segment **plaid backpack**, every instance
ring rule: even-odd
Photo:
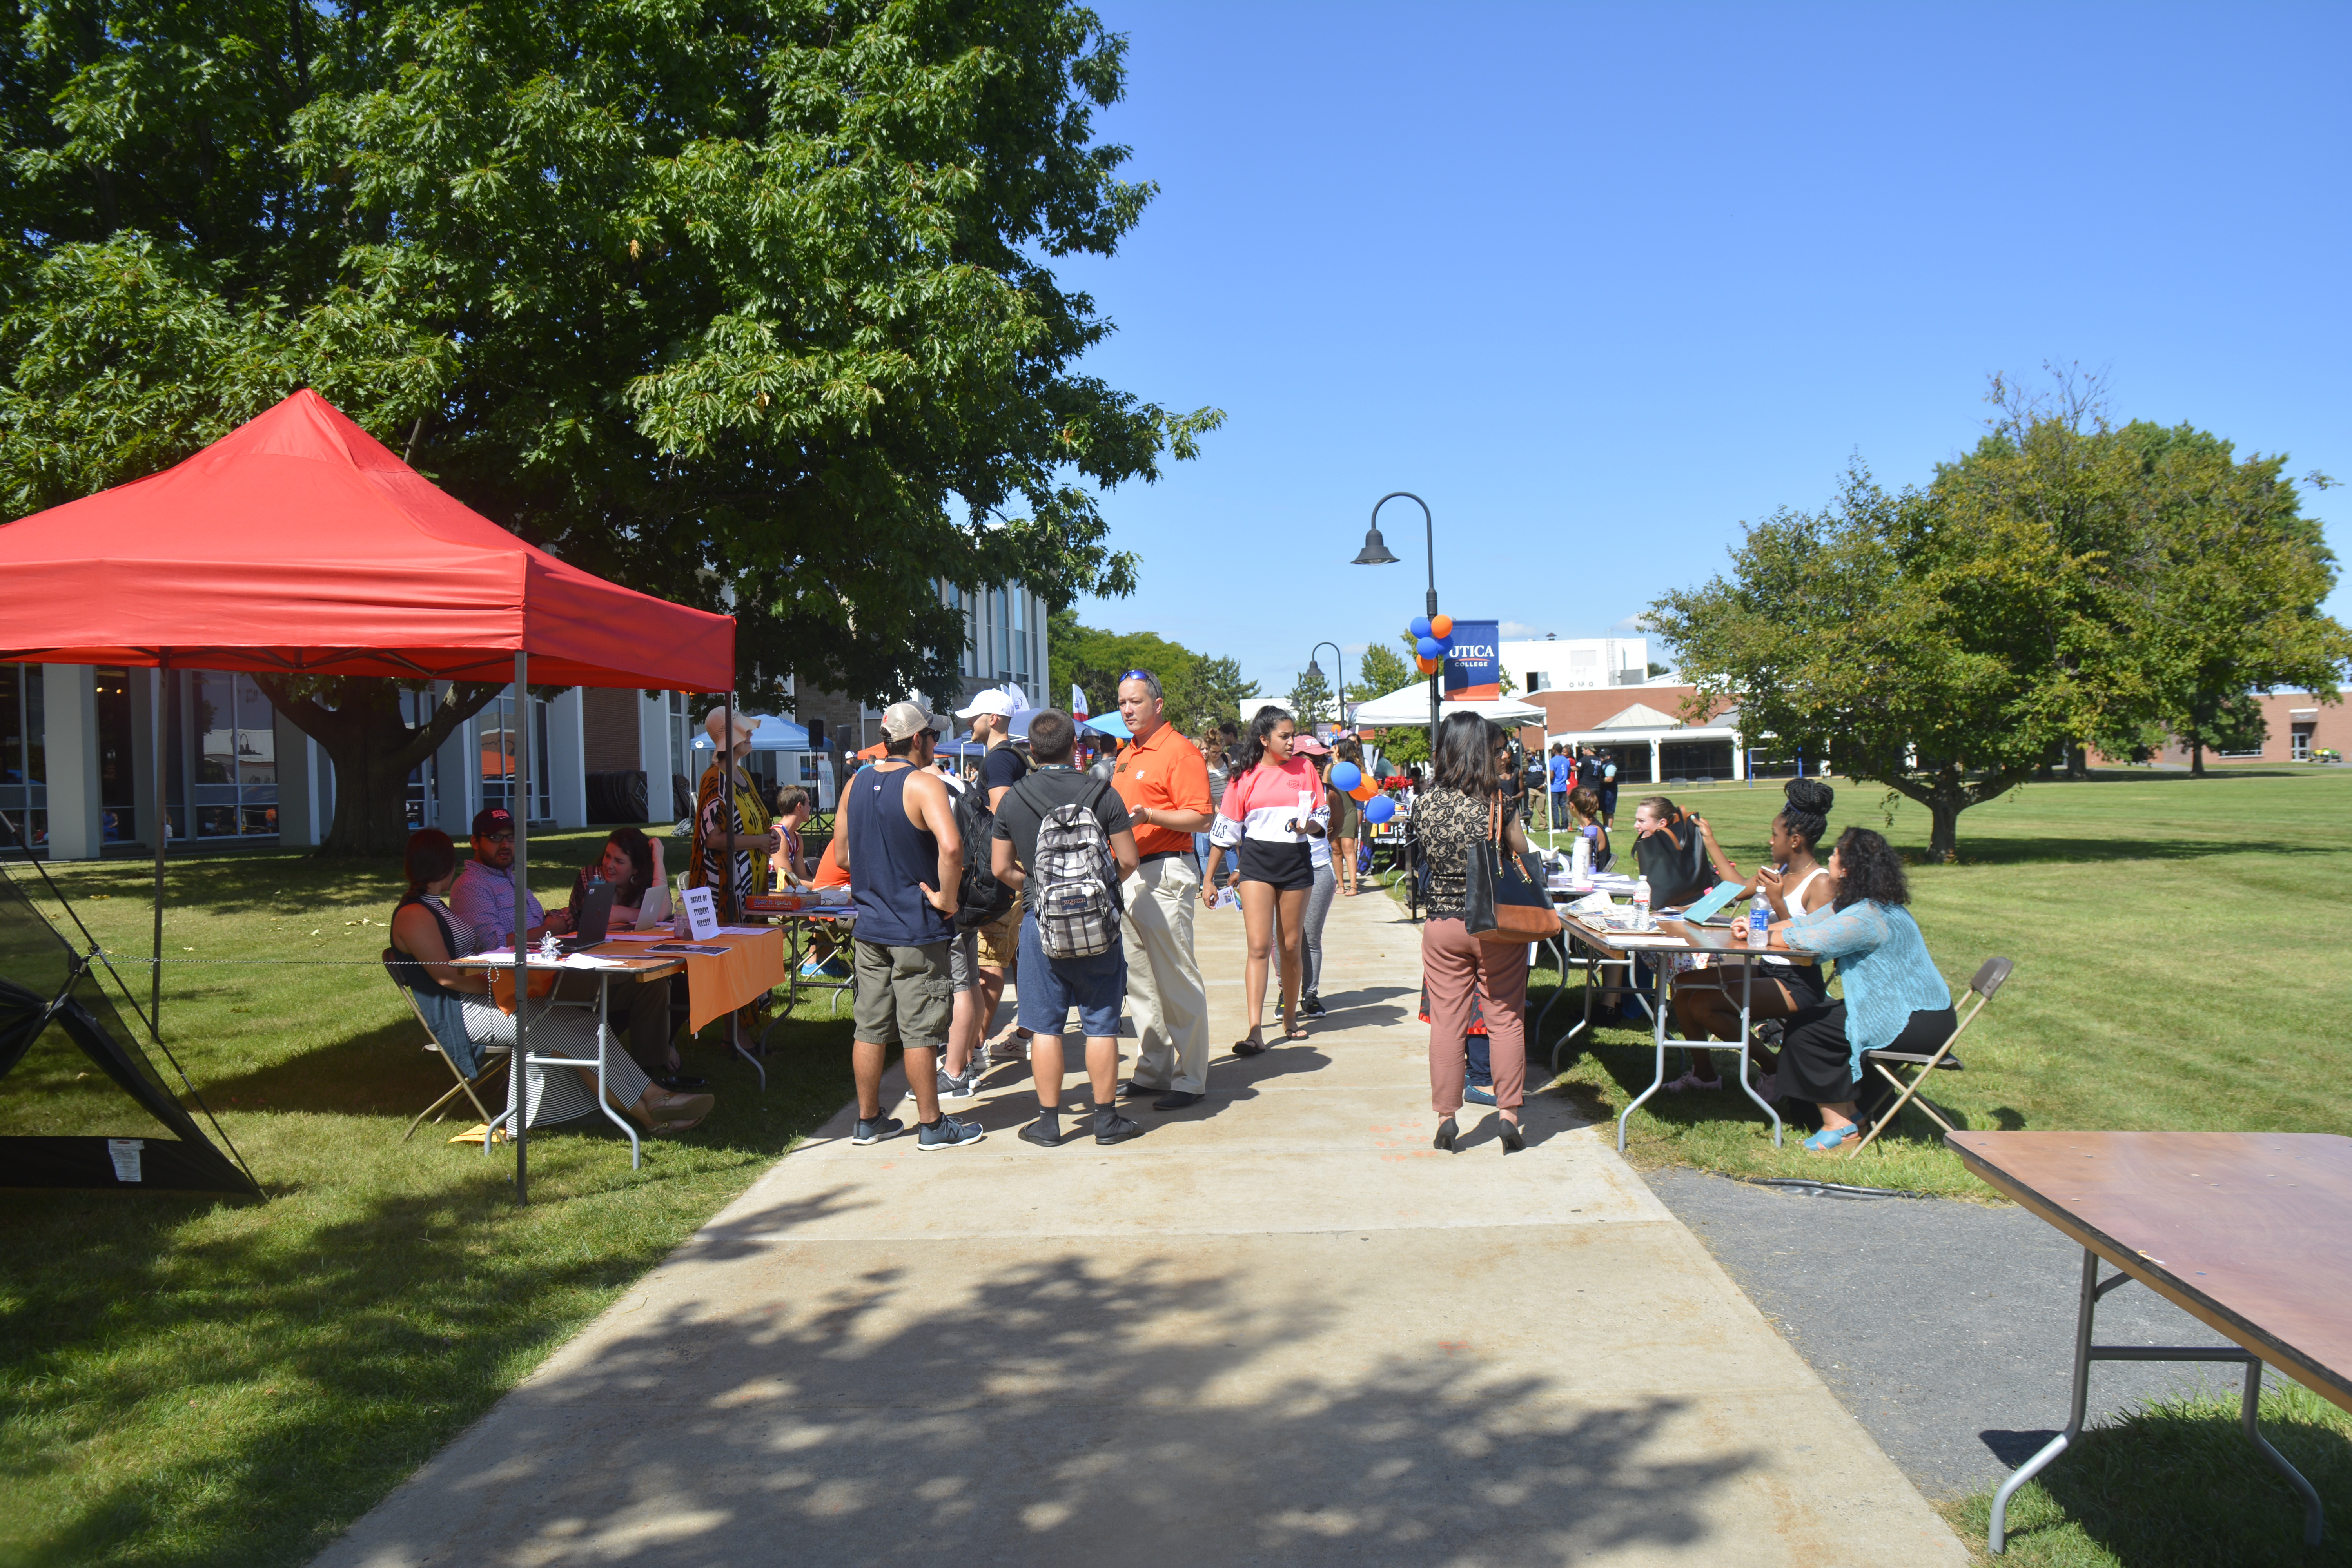
[[[1108,952],[1119,940],[1120,902],[1108,838],[1093,808],[1100,794],[1084,801],[1055,806],[1044,816],[1037,836],[1035,859],[1027,891],[1036,916],[1041,945],[1049,958],[1084,958]]]

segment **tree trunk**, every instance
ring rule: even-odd
[[[2204,763],[2204,749],[2200,740],[2192,740],[2190,746],[2191,773],[2193,777],[2202,778],[2206,776]]]
[[[1964,804],[1958,800],[1940,796],[1927,803],[1931,813],[1931,829],[1928,855],[1930,859],[1938,863],[1957,862],[1957,820]]]
[[[499,684],[465,683],[449,686],[425,725],[412,729],[402,717],[399,685],[388,679],[341,678],[316,683],[316,695],[283,677],[256,677],[277,710],[321,746],[334,765],[334,809],[332,823],[317,853],[392,858],[404,852],[409,832],[405,810],[408,775],[463,723],[506,689]]]

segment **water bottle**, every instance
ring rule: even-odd
[[[1652,889],[1645,875],[1637,879],[1633,897],[1634,930],[1646,931],[1653,929],[1651,915]]]
[[[1587,884],[1591,879],[1591,843],[1588,837],[1580,832],[1572,842],[1570,880],[1573,885],[1581,886]]]
[[[1752,900],[1748,921],[1748,941],[1750,948],[1764,948],[1769,940],[1769,909],[1761,897]]]

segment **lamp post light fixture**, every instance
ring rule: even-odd
[[[1425,615],[1433,619],[1438,614],[1438,597],[1434,584],[1433,524],[1427,503],[1412,492],[1390,492],[1375,504],[1363,547],[1352,563],[1365,565],[1397,563],[1400,559],[1389,552],[1376,522],[1380,510],[1389,500],[1406,499],[1412,500],[1423,510],[1428,557],[1428,583]],[[1441,659],[1439,668],[1430,674],[1430,698],[1429,752],[1433,770],[1439,726]]]
[[[1321,682],[1323,673],[1314,657],[1315,650],[1324,647],[1332,647],[1335,656],[1335,666],[1339,672],[1339,684],[1336,689],[1335,717],[1339,728],[1345,729],[1347,724],[1343,654],[1337,644],[1327,640],[1317,644],[1310,651],[1310,661],[1307,673],[1313,681]]]

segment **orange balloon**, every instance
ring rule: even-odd
[[[1367,802],[1379,793],[1379,786],[1368,778],[1354,790],[1348,793],[1358,802]]]
[[[1421,673],[1424,675],[1434,674],[1439,668],[1438,661],[1420,658],[1416,656],[1415,662]]]
[[[1450,636],[1454,624],[1449,616],[1441,615],[1432,617],[1431,621],[1433,636],[1442,640]]]

